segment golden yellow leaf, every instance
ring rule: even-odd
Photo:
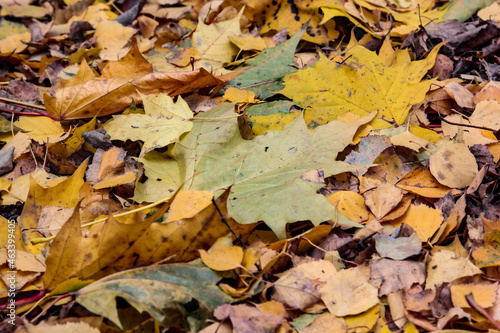
[[[223,97],[229,101],[237,103],[255,103],[257,102],[256,98],[257,96],[254,92],[245,90],[238,89],[238,88],[231,87],[226,90],[226,91]]]
[[[437,181],[444,185],[453,188],[463,188],[469,186],[478,172],[478,167],[474,155],[471,153],[466,145],[462,143],[457,143],[446,146],[440,149],[431,155],[429,162],[430,164],[430,171]]]
[[[418,137],[419,137],[429,142],[433,142],[434,143],[442,139],[442,137],[434,131],[429,129],[413,125],[410,125],[410,132]]]
[[[414,229],[417,234],[418,238],[423,242],[427,242],[428,240],[438,229],[443,221],[443,217],[441,214],[441,210],[432,208],[425,205],[411,205],[408,212],[405,222]]]
[[[496,298],[498,286],[498,283],[453,283],[450,288],[453,305],[463,308],[469,308],[471,307],[468,303],[465,298],[468,294],[472,294],[475,300],[478,304],[484,308],[489,308],[494,305]]]
[[[366,207],[364,198],[359,194],[352,191],[338,191],[329,196],[328,195],[328,200],[344,215],[350,219],[358,223],[364,221],[368,220],[369,213]]]
[[[94,117],[93,119],[86,123],[76,128],[68,139],[62,144],[61,144],[56,148],[58,153],[63,157],[67,157],[81,149],[81,148],[85,142],[84,138],[82,137],[82,133],[96,129],[96,118]]]
[[[171,206],[168,217],[166,222],[170,222],[193,217],[204,209],[212,203],[213,193],[209,191],[198,191],[188,190],[186,191],[180,191],[176,196]]]
[[[0,178],[0,191],[5,191],[9,189],[11,185],[12,182],[9,180],[5,178]]]
[[[48,139],[50,143],[58,142],[67,138],[71,133],[71,132],[65,130],[59,121],[56,121],[44,116],[21,116],[17,122],[15,122],[15,126],[19,127],[29,135],[32,139],[37,141],[40,143],[47,142]]]
[[[23,233],[23,237],[27,242],[22,241],[18,244],[23,244],[29,252],[37,254],[43,246],[39,245],[32,245],[29,239],[42,237],[42,234],[36,230],[43,207],[50,206],[58,206],[66,208],[75,208],[79,200],[79,193],[80,189],[84,183],[84,176],[87,165],[87,159],[78,168],[71,177],[49,187],[45,188],[38,184],[32,176],[30,180],[29,191],[24,208],[21,215],[19,226]]]
[[[216,246],[211,249],[210,254],[203,250],[199,250],[201,259],[205,265],[214,270],[219,271],[225,271],[235,269],[241,266],[241,263],[243,259],[244,253],[242,247],[232,246]]]
[[[124,269],[139,265],[147,265],[161,261],[172,256],[172,260],[176,262],[185,262],[196,258],[199,254],[198,250],[202,249],[207,250],[213,245],[216,240],[230,232],[228,228],[222,221],[221,215],[214,205],[210,204],[193,217],[164,223],[153,223],[115,265],[116,269]],[[227,215],[227,210],[226,205],[228,193],[227,191],[216,200],[217,206],[224,215],[226,221],[238,235],[244,235],[254,228],[256,225],[239,225]]]
[[[377,116],[370,124],[375,128],[381,128],[391,126],[391,122],[401,125],[405,119],[411,106],[424,100],[427,91],[433,80],[421,81],[427,70],[432,67],[440,45],[438,45],[430,53],[426,59],[418,61],[411,61],[407,51],[397,53],[397,57],[392,66],[386,66],[383,60],[375,53],[361,46],[354,46],[349,53],[350,57],[341,65],[322,56],[315,66],[301,70],[284,78],[285,86],[281,93],[292,99],[303,107],[312,108],[305,111],[305,119],[307,123],[314,121],[318,124],[326,123],[349,111],[363,116],[377,110]],[[335,80],[330,79],[335,76]]]
[[[119,61],[108,62],[102,71],[102,76],[111,78],[122,77],[134,77],[151,73],[153,70],[152,66],[144,57],[140,51],[137,44],[137,39],[133,37],[131,47],[127,54]]]
[[[319,11],[319,8],[326,5],[337,8],[343,8],[342,2],[336,0],[320,1],[306,0],[295,3],[286,1],[276,1],[267,3],[267,6],[263,8],[260,14],[256,18],[258,22],[263,24],[260,34],[273,30],[278,31],[287,28],[287,35],[294,35],[310,18],[309,27],[306,32],[302,37],[302,39],[318,44],[326,44],[329,39],[328,31],[322,23],[322,16]]]
[[[379,311],[380,313],[380,307],[377,305],[360,314],[356,315],[345,316],[344,319],[347,326],[350,332],[357,333],[362,333],[366,332],[365,326],[369,331],[373,328],[380,316]]]
[[[21,132],[17,132],[14,136],[2,149],[3,150],[7,149],[10,147],[14,147],[14,152],[13,157],[14,161],[18,159],[24,153],[29,151],[29,148],[31,144],[31,139],[29,135],[25,133]]]

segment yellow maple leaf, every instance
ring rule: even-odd
[[[411,61],[407,50],[396,52],[392,65],[388,66],[385,59],[361,46],[354,46],[350,52],[350,57],[341,65],[322,56],[315,66],[301,70],[284,78],[285,88],[280,92],[302,106],[310,109],[306,110],[305,119],[307,123],[314,122],[318,124],[324,124],[350,111],[363,116],[377,110],[377,116],[370,124],[375,128],[382,128],[403,123],[412,104],[419,103],[425,98],[425,94],[433,80],[420,81],[427,71],[432,67],[440,45],[432,50],[427,58],[419,61]]]

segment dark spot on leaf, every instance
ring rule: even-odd
[[[438,175],[437,175],[440,180],[441,178],[441,180],[445,179],[445,175],[440,172],[438,172]]]
[[[265,149],[265,151],[266,153],[269,147],[265,147],[264,151]]]
[[[446,167],[448,170],[452,170],[453,169],[453,165],[451,163],[447,163],[446,166]]]
[[[281,3],[279,3],[278,6],[277,6],[275,11],[272,16],[276,18],[277,18],[279,11],[281,7]],[[267,24],[270,25],[270,23]]]
[[[162,179],[161,178],[157,178],[156,181],[162,181]]]
[[[437,267],[437,265],[435,265],[431,267],[433,268],[431,269],[436,269]]]
[[[450,160],[450,158],[454,155],[453,151],[448,150],[444,152],[443,157],[446,160]]]

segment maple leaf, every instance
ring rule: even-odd
[[[177,141],[182,134],[191,130],[194,125],[189,120],[193,117],[193,113],[189,108],[186,102],[180,96],[175,103],[172,98],[164,94],[152,95],[146,96],[139,93],[144,105],[145,114],[139,114],[117,115],[113,116],[113,121],[107,123],[104,127],[107,133],[114,139],[125,141],[129,139],[133,141],[142,140],[144,144],[139,157],[143,157],[148,152],[156,148],[164,147],[173,142]]]
[[[322,56],[313,68],[306,68],[285,77],[285,88],[279,92],[290,98],[303,107],[313,109],[307,111],[305,116],[306,122],[314,121],[319,124],[323,124],[349,111],[364,116],[376,110],[378,115],[370,124],[376,128],[387,127],[394,123],[400,125],[405,120],[411,105],[423,101],[432,80],[420,81],[427,71],[433,64],[440,46],[435,47],[425,60],[411,62],[407,50],[399,50],[394,54],[392,64],[381,57],[361,46],[355,46],[349,53],[350,57],[346,59],[343,64],[339,64]]]
[[[239,222],[245,224],[264,220],[279,237],[285,237],[285,223],[303,220],[310,220],[315,224],[328,220],[336,221],[339,217],[336,211],[326,198],[315,193],[323,184],[307,182],[298,176],[312,169],[322,169],[327,176],[357,168],[342,162],[335,162],[335,155],[350,143],[358,127],[373,118],[372,114],[354,123],[348,124],[336,121],[309,131],[302,117],[298,117],[281,131],[271,131],[250,141],[244,140],[237,130],[234,135],[216,147],[210,147],[210,154],[200,145],[195,153],[198,157],[194,170],[200,175],[196,175],[189,186],[193,189],[214,191],[218,189],[230,186],[232,192],[228,204],[229,214]],[[201,133],[194,130],[186,136],[186,140],[190,140],[189,136],[197,138]],[[232,128],[237,128],[237,120],[227,120]],[[343,223],[354,225],[346,219]]]

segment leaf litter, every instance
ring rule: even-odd
[[[74,331],[199,332],[494,332],[500,330],[500,302],[498,284],[500,214],[499,159],[500,100],[498,52],[500,6],[494,1],[253,1],[157,1],[116,3],[60,1],[49,6],[44,1],[2,2],[0,29],[0,122],[1,266],[2,332]]]

